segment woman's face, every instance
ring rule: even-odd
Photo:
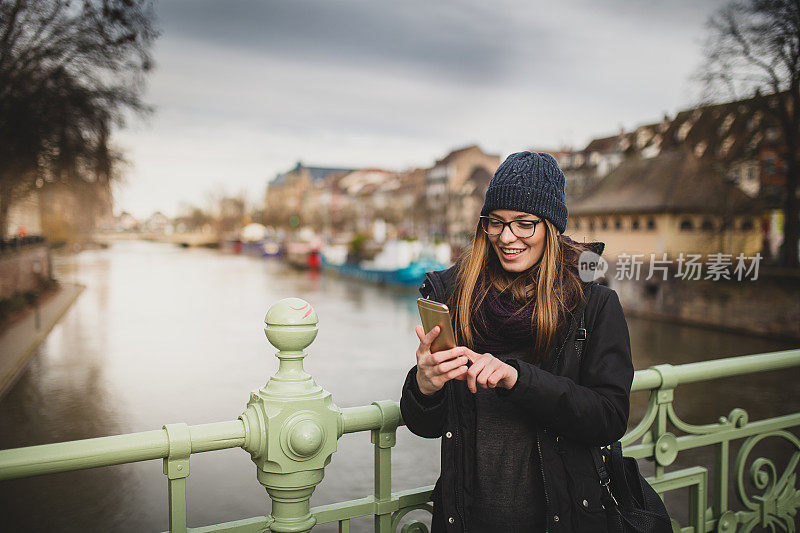
[[[535,225],[535,230],[532,236],[525,238],[518,237],[512,233],[510,226],[504,226],[500,235],[487,235],[494,250],[503,268],[509,272],[522,272],[537,264],[543,255],[545,243],[545,225],[543,222]],[[525,222],[539,221],[541,217],[524,212],[502,209],[491,211],[490,216],[503,222],[519,221],[529,227]]]

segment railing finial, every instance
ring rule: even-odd
[[[318,332],[318,317],[311,304],[299,298],[285,298],[272,305],[265,316],[265,333],[270,343],[281,352],[301,352],[312,343]]]
[[[257,467],[257,478],[267,491],[272,501],[270,531],[285,533],[300,533],[309,531],[317,521],[310,512],[309,499],[317,484],[321,482],[325,467],[336,450],[340,423],[340,410],[333,404],[330,393],[321,388],[303,368],[304,351],[314,340],[318,332],[318,317],[312,306],[300,298],[285,298],[271,306],[265,317],[265,333],[270,343],[279,350],[276,355],[280,361],[278,370],[261,389],[252,392],[246,410],[240,417],[244,424],[246,436],[244,447],[251,455]]]

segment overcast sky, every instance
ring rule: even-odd
[[[143,218],[158,210],[174,216],[183,202],[205,206],[210,192],[245,193],[252,204],[262,203],[267,182],[299,161],[309,165],[352,167],[375,166],[394,169],[429,165],[454,148],[473,143],[500,155],[528,148],[582,147],[592,138],[655,120],[696,104],[702,91],[690,78],[700,64],[707,17],[724,4],[724,0],[627,0],[593,1],[428,0],[380,1],[298,0],[274,1],[162,0],[157,9],[162,34],[155,46],[156,69],[149,79],[146,99],[156,110],[147,120],[134,119],[116,138],[130,163],[124,184],[117,191],[117,208]]]

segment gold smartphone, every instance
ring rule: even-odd
[[[440,326],[441,331],[431,345],[431,353],[456,347],[455,338],[453,330],[448,306],[444,304],[423,298],[418,298],[417,302],[423,326],[426,334],[432,330],[436,325]]]

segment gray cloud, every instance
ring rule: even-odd
[[[159,11],[166,34],[220,45],[261,51],[265,54],[315,62],[334,62],[367,68],[377,66],[425,72],[429,75],[483,83],[509,72],[521,55],[531,50],[542,50],[558,36],[559,29],[548,25],[546,20],[524,20],[515,16],[515,10],[496,9],[492,3],[412,0],[402,2],[336,1],[323,0],[251,2],[241,1],[177,0],[160,4]]]

